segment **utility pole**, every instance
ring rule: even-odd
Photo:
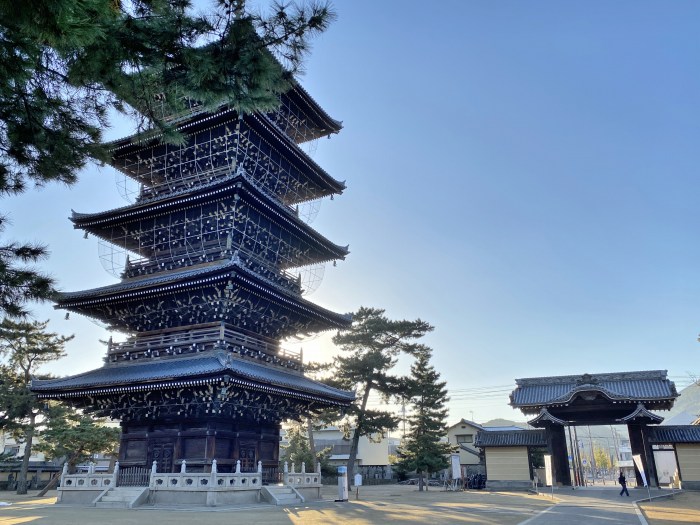
[[[574,447],[573,432],[572,427],[569,425],[567,429],[568,430],[571,455],[571,464],[574,476],[574,486],[583,486],[583,483],[580,474],[579,459],[577,455],[576,450]]]
[[[402,416],[403,426],[402,445],[406,437],[406,399],[402,397]]]
[[[590,447],[591,453],[591,467],[592,471],[593,483],[594,484],[597,477],[597,465],[595,459],[595,452],[593,443],[590,429],[590,425],[587,426]]]
[[[583,472],[583,467],[581,459],[580,448],[580,444],[578,439],[576,427],[574,425],[573,429],[575,446],[575,452],[579,468],[579,476],[581,480],[581,486],[587,486],[584,470]]]

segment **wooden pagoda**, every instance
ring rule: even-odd
[[[332,178],[298,147],[301,143],[338,132],[341,127],[297,84],[281,97],[278,111],[243,115],[224,106],[214,114],[193,110],[170,118],[186,139],[182,145],[165,144],[156,137],[146,140],[131,137],[112,143],[112,165],[142,187],[134,205],[92,214],[72,213],[73,226],[129,252],[120,283],[94,289],[61,294],[55,307],[89,316],[130,335],[126,342],[110,344],[103,368],[60,379],[34,381],[32,388],[40,397],[65,401],[77,407],[121,421],[122,431],[119,459],[121,467],[150,467],[155,460],[159,472],[174,472],[185,459],[189,471],[207,471],[215,458],[220,473],[232,470],[239,459],[243,471],[253,471],[262,460],[265,478],[274,479],[278,461],[281,422],[330,408],[345,409],[355,396],[304,377],[302,356],[281,349],[280,340],[292,336],[348,327],[352,318],[319,307],[302,297],[302,281],[290,270],[346,257],[348,250],[329,241],[299,218],[298,204],[343,192],[344,184]]]

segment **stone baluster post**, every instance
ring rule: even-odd
[[[61,487],[65,487],[64,481],[65,477],[68,473],[68,464],[66,461],[63,465],[63,467],[60,482]]]
[[[240,460],[237,460],[236,464],[236,468],[235,472],[236,474],[240,474],[241,472],[241,464]]]
[[[180,473],[183,474],[184,474],[187,472],[186,467],[186,460],[182,460],[181,465]]]
[[[151,473],[149,485],[152,490],[155,486],[155,478],[157,474],[157,461],[154,460],[152,464],[151,471]]]
[[[217,463],[216,459],[213,459],[212,462],[211,472],[210,483],[210,487],[214,487],[218,485],[216,484],[217,472]]]
[[[117,461],[116,460],[113,472],[112,481],[112,487],[116,487],[118,483],[119,468],[119,462]]]
[[[295,474],[295,465],[296,464],[292,463],[291,468],[291,474]]]
[[[258,461],[258,468],[257,472],[262,475],[263,469],[262,461]]]
[[[287,485],[288,483],[288,476],[289,470],[288,463],[289,462],[285,461],[283,467],[283,485]]]
[[[301,462],[301,473],[304,474],[306,473],[305,462]]]
[[[316,473],[318,473],[320,478],[321,472],[321,463],[319,462],[318,461],[317,466]]]

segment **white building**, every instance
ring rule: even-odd
[[[314,438],[315,446],[318,451],[328,447],[332,447],[331,455],[329,459],[332,464],[346,464],[349,459],[353,429],[351,429],[348,436],[338,427],[332,426],[314,431]],[[368,436],[361,436],[359,440],[356,465],[360,467],[385,467],[389,465],[389,438],[379,434]]]

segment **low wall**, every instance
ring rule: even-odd
[[[96,498],[105,490],[103,489],[98,490],[84,489],[64,489],[58,486],[57,491],[57,503],[65,504],[84,505],[91,505]]]
[[[313,501],[322,499],[321,492],[321,486],[316,487],[295,487],[295,490],[303,497],[305,501]]]
[[[513,490],[526,491],[531,489],[533,485],[531,481],[515,480],[488,480],[487,478],[485,488],[488,490],[500,491],[503,490]]]
[[[171,490],[166,489],[156,490],[152,490],[148,501],[153,504],[168,504],[202,506],[214,506],[244,504],[252,504],[260,502],[260,489],[233,490],[228,488],[224,489],[212,489],[205,491]]]

